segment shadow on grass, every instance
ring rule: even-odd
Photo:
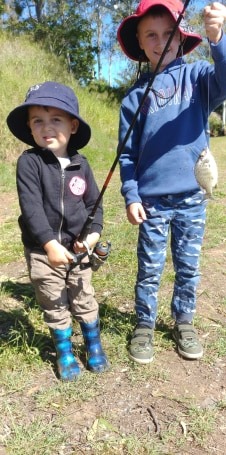
[[[12,298],[22,304],[14,309],[5,310],[6,306],[0,305],[0,340],[1,344],[0,349],[4,349],[4,346],[11,346],[12,348],[24,353],[24,354],[29,360],[32,350],[36,352],[44,362],[50,363],[55,373],[56,372],[55,363],[55,356],[53,355],[54,345],[50,335],[44,333],[32,324],[29,317],[29,310],[36,307],[41,311],[37,305],[33,288],[30,283],[21,283],[8,280],[1,283],[1,298],[3,303],[4,296]]]
[[[59,377],[57,373],[55,349],[51,336],[44,333],[32,324],[29,317],[29,310],[36,307],[41,312],[36,302],[33,288],[30,283],[19,283],[8,280],[1,284],[1,294],[4,299],[4,293],[22,304],[19,308],[5,310],[0,308],[0,339],[3,350],[6,345],[22,352],[29,357],[29,353],[33,350],[39,355],[44,362],[49,362],[56,376]],[[123,336],[127,343],[130,342],[133,330],[136,325],[136,317],[135,312],[119,311],[118,308],[110,304],[106,301],[100,304],[100,322],[102,331],[111,336]],[[165,340],[171,340],[171,329],[163,320],[159,319],[156,324],[156,331],[161,333]],[[78,356],[84,365],[85,363],[85,348],[83,343],[78,346],[76,350]]]
[[[156,326],[155,330],[160,333],[161,333],[163,338],[166,340],[172,340],[172,323],[171,325],[167,324],[161,319],[157,319],[156,324]]]
[[[106,303],[102,303],[100,306],[100,312],[101,326],[106,333],[121,335],[123,332],[128,343],[131,339],[132,334],[137,322],[135,312],[123,312],[118,310],[117,307],[114,307]],[[166,340],[172,340],[172,327],[170,326],[161,319],[157,319],[155,329],[155,331],[161,333],[162,338]]]
[[[29,283],[21,283],[8,280],[1,283],[1,292],[2,296],[5,292],[6,295],[11,297],[15,299],[16,301],[25,303],[26,305],[32,308],[35,304],[35,296],[33,288],[31,284]]]

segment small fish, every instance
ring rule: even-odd
[[[196,163],[194,170],[195,176],[197,181],[200,186],[205,192],[205,199],[212,198],[212,190],[217,186],[218,180],[218,171],[216,162],[213,156],[208,147],[202,151]]]

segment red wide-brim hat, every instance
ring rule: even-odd
[[[132,60],[143,62],[147,62],[148,60],[145,54],[140,48],[137,37],[137,26],[139,21],[149,10],[155,6],[162,6],[166,8],[176,22],[180,14],[183,10],[183,3],[178,0],[141,0],[141,1],[135,13],[125,18],[120,25],[117,32],[117,38],[124,53]],[[178,27],[183,39],[183,55],[190,52],[201,43],[202,37],[198,34],[193,32],[191,29],[183,17]]]

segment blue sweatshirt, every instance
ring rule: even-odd
[[[198,190],[198,185],[194,175],[194,166],[202,150],[207,146],[209,141],[208,126],[208,115],[226,99],[226,37],[224,34],[222,38],[216,45],[210,43],[214,65],[202,60],[187,64],[182,58],[177,59],[170,64],[160,73],[156,75],[154,82],[144,102],[134,127],[120,156],[120,170],[122,185],[122,194],[125,198],[126,206],[135,202],[141,202],[151,196],[158,196],[175,194]],[[129,91],[123,100],[120,113],[119,138],[119,149],[122,142],[134,117],[150,78],[150,74],[145,73]]]

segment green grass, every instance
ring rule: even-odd
[[[39,309],[35,303],[34,294],[30,285],[22,280],[2,277],[0,293],[0,336],[1,340],[0,351],[0,413],[7,421],[0,429],[0,446],[6,447],[8,455],[66,455],[86,453],[77,443],[72,432],[65,425],[65,421],[86,402],[92,402],[102,396],[103,383],[108,382],[108,376],[98,377],[86,372],[78,382],[70,384],[59,383],[54,373],[55,357],[53,345]],[[15,162],[24,147],[9,134],[4,121],[8,112],[23,101],[26,90],[32,84],[45,80],[54,79],[71,85],[79,97],[81,114],[92,127],[93,135],[91,141],[83,151],[91,163],[100,189],[115,157],[117,137],[118,108],[107,104],[100,96],[96,97],[77,85],[63,69],[59,62],[32,44],[20,38],[8,41],[6,35],[0,36],[1,54],[0,94],[3,101],[0,107],[0,128],[2,140],[0,146],[1,165],[0,170],[1,194],[4,192],[5,214],[0,225],[0,265],[10,264],[22,258],[23,252],[17,220],[19,212],[15,186]],[[156,370],[154,363],[143,368],[130,362],[127,355],[127,343],[135,322],[133,310],[135,280],[137,269],[136,252],[137,228],[127,222],[123,200],[120,194],[120,181],[117,167],[104,196],[104,228],[102,238],[112,242],[112,252],[106,264],[93,275],[93,282],[100,307],[102,330],[102,339],[112,364],[112,376],[116,382],[122,371],[131,389],[135,384],[141,388],[155,381],[170,383],[170,371],[165,363]],[[202,451],[208,435],[213,430],[217,417],[226,407],[222,401],[218,408],[201,410],[193,398],[190,402],[182,396],[174,404],[184,406],[184,414],[179,410],[177,419],[169,421],[162,437],[138,434],[124,435],[112,422],[112,416],[110,411],[96,417],[91,424],[87,424],[87,453],[113,455],[160,455],[182,453],[186,438],[178,429],[180,422],[186,419],[188,436]],[[209,202],[206,234],[203,247],[202,265],[206,266],[209,260],[207,253],[225,248],[226,230],[225,202],[226,198],[225,159],[226,137],[211,139],[211,147],[218,163],[220,178],[214,201]],[[169,302],[174,276],[170,254],[168,254],[161,286],[158,318],[155,339],[155,354],[159,356],[174,348],[170,332],[172,322],[170,316]],[[213,325],[197,315],[197,328],[211,334],[206,343],[206,367],[226,356],[226,334],[225,325]],[[83,354],[81,335],[76,335],[76,352],[79,356]],[[226,302],[216,298],[216,305],[225,309]],[[45,383],[45,374],[53,380]],[[150,384],[150,397],[153,388]]]
[[[15,158],[25,149],[24,145],[14,138],[8,130],[5,120],[9,112],[24,101],[26,92],[30,86],[49,80],[55,80],[69,85],[74,89],[79,101],[80,115],[90,124],[92,131],[92,137],[87,148],[84,149],[89,156],[91,164],[99,163],[100,171],[106,163],[111,163],[112,156],[115,152],[117,136],[117,125],[116,121],[118,113],[117,109],[109,100],[109,106],[107,99],[104,103],[102,98],[99,94],[91,95],[88,89],[81,88],[73,78],[66,71],[63,66],[61,61],[57,60],[52,54],[48,54],[42,50],[39,46],[21,37],[9,38],[2,32],[0,38],[1,53],[0,58],[1,69],[0,76],[0,91],[1,95],[0,114],[0,130],[1,138],[4,138],[0,145],[0,159],[9,162],[15,162]]]

